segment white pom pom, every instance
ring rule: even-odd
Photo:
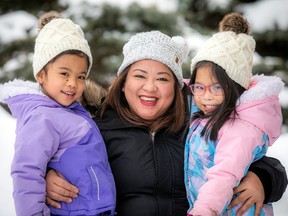
[[[188,45],[186,41],[183,37],[179,36],[175,36],[171,38],[173,39],[172,40],[177,46],[179,51],[180,57],[182,61],[186,61],[185,60],[187,57],[189,53],[189,49]]]

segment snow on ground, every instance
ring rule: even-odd
[[[15,213],[12,196],[12,180],[10,176],[10,167],[13,154],[13,149],[15,137],[15,130],[16,122],[0,105],[0,171],[1,175],[0,194],[0,216],[15,216]],[[288,29],[288,0],[263,0],[252,4],[239,6],[239,10],[244,13],[251,25],[252,30],[261,32],[267,29],[271,29],[274,25],[278,25],[282,29]],[[18,11],[0,16],[0,41],[7,43],[16,39],[20,39],[27,36],[27,30],[31,29],[35,28],[35,23],[37,23],[37,18],[23,11]],[[268,155],[278,158],[288,170],[288,157],[286,156],[288,152],[288,133],[283,133],[273,146],[268,150]],[[143,1],[139,0],[99,0],[95,1],[91,0],[85,0],[97,4],[104,3],[109,3],[123,8],[134,2],[138,3],[144,7],[152,5],[156,2],[152,0]],[[197,49],[202,42],[208,38],[200,35],[192,29],[185,29],[186,38],[191,49]],[[287,216],[288,208],[288,189],[280,200],[274,204],[274,210],[275,216]],[[177,0],[158,0],[155,5],[162,11],[174,11],[177,5]],[[0,75],[18,66],[21,59],[14,59],[7,63],[5,67],[0,70]],[[74,7],[83,3],[84,0],[61,0],[62,2],[67,3]],[[288,104],[288,92],[286,88],[279,100],[285,100],[282,105]],[[221,5],[230,0],[210,0],[216,5]],[[36,34],[35,29],[29,32],[29,34]]]

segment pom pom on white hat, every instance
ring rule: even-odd
[[[39,23],[43,25],[37,37],[35,43],[33,59],[33,68],[34,78],[38,74],[45,65],[55,57],[61,53],[68,50],[76,50],[81,51],[88,56],[89,63],[89,67],[87,71],[87,76],[88,76],[92,66],[92,57],[90,48],[82,30],[80,26],[74,23],[69,19],[62,18],[61,15],[56,12],[50,12],[46,14],[39,18]]]
[[[118,76],[129,66],[135,62],[140,60],[149,59],[161,62],[170,68],[176,77],[181,87],[183,87],[183,81],[182,66],[189,53],[189,49],[187,44],[183,37],[178,36],[172,37],[172,38],[158,31],[152,31],[148,32],[139,33],[131,37],[129,41],[124,45],[123,50],[124,59],[117,73]]]
[[[203,45],[191,62],[191,71],[192,73],[196,64],[200,61],[204,60],[213,62],[222,67],[226,72],[229,77],[237,83],[246,89],[248,89],[250,82],[251,82],[253,62],[253,54],[255,50],[255,41],[252,36],[249,35],[250,31],[249,24],[246,19],[237,13],[230,13],[225,16],[219,24],[219,28],[220,32],[215,34],[209,39]]]

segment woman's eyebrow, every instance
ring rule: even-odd
[[[171,73],[165,71],[161,71],[156,74],[160,75],[165,74],[169,76],[171,76]]]
[[[137,69],[137,68],[133,70],[133,72],[140,71],[141,72],[146,73],[148,72],[142,69]]]

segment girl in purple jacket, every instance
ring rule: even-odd
[[[78,102],[85,88],[85,81],[91,69],[92,59],[90,48],[80,27],[68,19],[64,19],[56,12],[46,14],[40,18],[40,32],[36,40],[33,61],[33,72],[37,83],[28,81],[16,80],[2,85],[0,99],[8,104],[13,116],[17,118],[17,123],[15,149],[11,172],[14,190],[13,194],[17,216],[47,215],[114,215],[116,196],[115,184],[108,160],[105,144],[98,128],[87,112]],[[65,179],[79,188],[79,195],[69,204],[61,203],[61,208],[57,209],[52,207],[48,208],[45,204],[46,190],[45,178],[47,167],[59,171]]]
[[[192,104],[192,121],[185,145],[185,184],[190,207],[187,215],[205,216],[210,215],[235,215],[241,205],[226,210],[233,196],[233,188],[237,186],[246,174],[251,163],[264,156],[268,147],[273,144],[280,135],[282,122],[281,108],[278,97],[284,85],[282,81],[276,77],[256,76],[252,77],[252,62],[255,45],[253,37],[249,36],[249,24],[240,14],[233,13],[225,16],[220,25],[220,31],[208,40],[192,60],[190,86],[195,104]],[[261,209],[261,216],[273,215],[272,204],[265,204]],[[256,206],[252,206],[244,215],[254,216]]]

